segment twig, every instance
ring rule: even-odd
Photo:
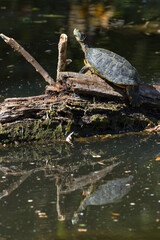
[[[18,43],[12,38],[10,38],[4,35],[5,34],[0,34],[0,37],[8,44],[22,55],[23,55],[23,56],[36,70],[38,72],[42,75],[46,82],[48,82],[50,85],[55,83],[54,82],[54,81],[49,75],[42,67],[28,52]]]
[[[61,80],[60,79],[59,73],[64,71],[66,66],[66,58],[67,42],[67,38],[68,38],[66,34],[61,34],[58,46],[58,53],[59,51],[58,58],[57,73],[57,81]]]
[[[61,211],[60,202],[60,192],[61,186],[58,182],[58,179],[56,179],[57,194],[57,202],[56,207],[58,216],[58,220],[60,221],[64,221],[65,219],[65,215],[62,215]]]

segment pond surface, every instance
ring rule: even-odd
[[[56,143],[41,145],[33,145],[9,147],[0,150],[0,240],[13,239],[41,239],[45,240],[56,239],[119,240],[132,239],[141,240],[160,239],[160,177],[159,173],[160,165],[160,139],[158,135],[146,136],[132,135],[113,139],[93,142],[75,142],[73,146],[65,143]],[[159,0],[114,0],[110,1],[60,0],[38,0],[33,1],[11,0],[0,0],[0,19],[1,33],[13,38],[32,54],[36,59],[55,80],[56,76],[57,54],[57,46],[60,34],[65,32],[68,36],[68,55],[73,61],[66,69],[70,71],[79,71],[83,65],[83,54],[73,35],[73,31],[75,27],[85,32],[91,45],[108,49],[117,53],[129,60],[137,69],[140,74],[142,82],[160,84],[160,7]],[[31,96],[44,93],[46,84],[42,77],[24,59],[0,39],[0,68],[1,72],[0,83],[0,101],[7,97]]]
[[[124,239],[135,239],[139,240],[154,239],[159,239],[160,235],[160,177],[159,173],[160,163],[160,139],[157,135],[149,136],[132,135],[98,142],[75,142],[73,146],[63,143],[55,143],[43,145],[29,145],[21,147],[5,148],[0,151],[0,239],[75,239],[111,239],[115,240]]]
[[[78,43],[73,36],[73,29],[76,27],[87,34],[90,45],[105,48],[115,52],[129,60],[137,69],[141,77],[141,82],[153,83],[160,84],[160,69],[159,65],[160,59],[160,20],[159,16],[160,8],[159,0],[129,0],[125,1],[121,0],[104,1],[84,0],[41,0],[35,1],[29,0],[25,1],[17,0],[0,0],[0,19],[1,33],[14,38],[37,60],[54,79],[56,78],[57,54],[57,46],[60,34],[65,32],[68,36],[68,57],[74,61],[68,66],[67,70],[74,71],[79,71],[83,65],[83,54]],[[43,79],[26,60],[7,45],[1,39],[0,64],[1,73],[0,84],[0,98],[7,97],[29,96],[44,93],[44,89],[46,84]]]

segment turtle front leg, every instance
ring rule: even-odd
[[[79,72],[80,73],[85,73],[89,70],[89,66],[85,65]]]
[[[137,86],[126,86],[126,92],[129,99],[130,103],[132,107],[140,107],[140,106],[142,103],[142,98],[139,94],[139,87]]]

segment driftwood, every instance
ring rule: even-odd
[[[10,98],[6,99],[0,105],[0,138],[2,144],[6,143],[30,141],[34,140],[57,139],[64,138],[73,131],[78,136],[85,136],[99,134],[105,134],[141,131],[142,130],[159,131],[160,105],[160,86],[140,84],[139,88],[139,92],[143,99],[143,105],[139,108],[132,108],[129,104],[125,90],[108,83],[103,79],[92,74],[82,74],[70,72],[63,72],[66,64],[66,50],[64,46],[67,46],[67,38],[63,36],[59,38],[63,43],[59,45],[59,56],[57,74],[58,82],[53,82],[53,80],[35,60],[22,47],[18,45],[16,41],[0,34],[3,39],[23,55],[36,69],[50,85],[46,86],[45,94],[39,96],[20,98]]]

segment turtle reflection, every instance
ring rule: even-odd
[[[103,205],[115,202],[115,201],[119,200],[129,192],[133,184],[133,175],[132,177],[131,175],[127,177],[109,181],[109,182],[100,186],[97,191],[92,193],[92,189],[90,188],[87,190],[85,199],[82,201],[78,209],[74,214],[72,221],[73,224],[76,224],[79,219],[79,214],[87,208],[87,206],[92,205]]]

